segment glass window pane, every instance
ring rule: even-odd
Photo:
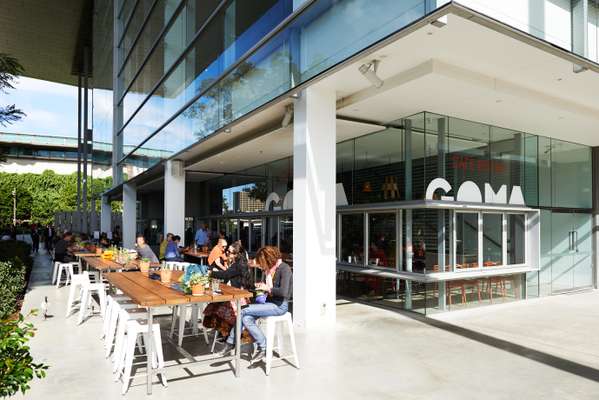
[[[551,193],[552,189],[551,184],[551,139],[544,137],[538,137],[538,169],[539,191],[539,206],[551,206],[551,200],[552,202]]]
[[[349,141],[338,143],[336,147],[336,176],[337,178],[336,183],[342,183],[348,203],[349,205],[353,204],[353,178],[354,156],[354,140],[349,140]]]
[[[483,213],[483,266],[488,267],[495,266],[503,264],[502,259],[502,214],[493,214]]]
[[[398,129],[390,128],[383,131],[356,139],[355,144],[355,170],[354,174],[355,184],[354,199],[355,203],[365,203],[389,201],[397,201],[401,199],[400,188],[403,188],[404,183],[403,142],[403,131]]]
[[[279,247],[281,252],[284,260],[289,263],[293,260],[293,216],[280,216],[279,231],[280,242]]]
[[[262,246],[262,220],[252,220],[251,229],[252,229],[251,238],[250,251],[255,252]]]
[[[440,210],[416,209],[412,211],[412,249],[413,253],[412,262],[412,271],[420,273],[429,272],[434,272],[438,271],[438,236],[437,238],[439,215]],[[404,228],[404,238],[406,238],[406,233]],[[408,210],[406,210],[406,215],[408,214]]]
[[[369,265],[373,265],[391,268],[395,268],[396,252],[396,217],[395,213],[374,213],[369,215]]]
[[[552,139],[551,142],[551,156],[553,207],[567,207],[592,208],[592,196],[591,187],[592,183],[591,170],[591,151],[590,147]]]
[[[356,264],[362,265],[364,261],[364,214],[345,214],[341,216],[341,261]]]
[[[456,213],[456,269],[474,268],[478,268],[478,213]]]
[[[278,217],[266,217],[265,236],[265,244],[271,246],[278,246],[278,231],[277,233]]]
[[[506,214],[507,222],[507,264],[523,264],[525,261],[525,215],[521,214]]]

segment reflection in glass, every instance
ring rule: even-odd
[[[293,216],[280,216],[279,237],[279,247],[282,254],[283,258],[287,263],[292,262],[293,258]]]
[[[341,261],[349,263],[362,265],[364,261],[364,215],[360,213],[361,214],[345,214],[341,216]]]
[[[483,266],[488,267],[502,265],[502,214],[495,214],[483,213]]]
[[[507,222],[507,264],[521,264],[525,263],[525,215],[521,214],[506,214]]]
[[[413,251],[412,262],[412,271],[420,273],[426,272],[438,272],[438,239],[437,237],[439,212],[443,212],[438,210],[423,209],[416,209],[412,211],[412,247]]]
[[[262,226],[263,224],[261,218],[256,220],[252,220],[251,227],[251,234],[250,251],[254,252],[258,250],[262,245]]]
[[[475,268],[479,268],[478,251],[478,213],[467,213],[457,212],[456,217],[456,269]]]
[[[396,252],[396,217],[395,213],[373,213],[368,215],[369,221],[369,249],[368,254],[369,260],[367,264],[391,268],[395,268]]]

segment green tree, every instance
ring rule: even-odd
[[[13,57],[4,53],[0,53],[0,91],[5,93],[9,90],[14,88],[13,84],[16,78],[24,72],[22,65]],[[0,125],[5,126],[21,119],[26,114],[21,110],[14,105],[0,106]]]

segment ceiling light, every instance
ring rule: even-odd
[[[589,68],[576,64],[573,64],[573,72],[576,73],[580,73],[585,71]]]
[[[379,62],[378,60],[373,60],[369,62],[364,64],[359,67],[359,71],[375,88],[379,88],[383,86],[383,80],[378,77],[376,73],[378,68]]]
[[[297,99],[301,96],[300,95],[297,91],[296,93],[292,93],[290,97],[296,99]]]
[[[225,128],[224,131],[226,133],[231,133],[231,128]]]
[[[285,113],[282,120],[281,124],[282,128],[286,128],[290,123],[292,119],[293,115],[293,109],[291,104],[290,104],[285,107]]]

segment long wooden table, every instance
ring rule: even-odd
[[[236,376],[239,376],[240,368],[241,313],[241,300],[252,297],[251,292],[221,284],[220,289],[221,293],[213,293],[210,289],[200,296],[187,295],[145,275],[140,272],[112,272],[104,274],[110,285],[119,289],[141,307],[147,307],[148,328],[152,326],[153,322],[152,308],[168,305],[172,306],[196,303],[202,303],[234,301],[236,305],[235,350],[235,356],[213,358],[206,360],[199,360],[177,345],[171,342],[178,351],[189,360],[189,362],[173,365],[167,368],[185,368],[192,364],[199,364],[212,363],[217,360],[222,361],[234,360],[235,364],[234,371]],[[152,394],[152,375],[160,371],[151,368],[151,362],[153,355],[153,346],[152,329],[148,329],[148,338],[146,342],[147,360],[147,394]]]

